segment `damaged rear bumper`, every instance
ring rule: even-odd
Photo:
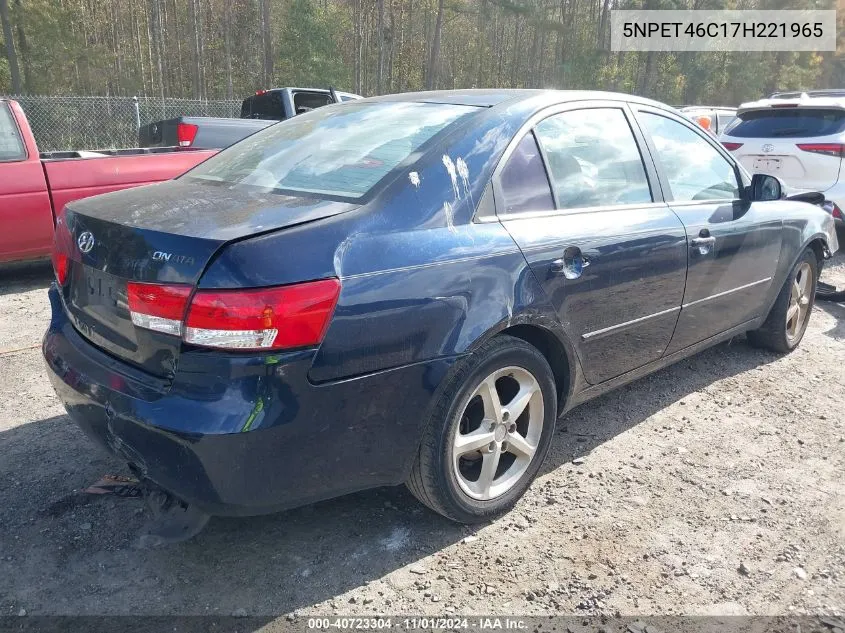
[[[76,332],[63,312],[55,289],[50,289],[53,317],[42,346],[51,383],[71,418],[98,444],[130,463],[135,471],[183,500],[215,515],[250,515],[271,512],[375,486],[398,484],[404,481],[415,457],[424,418],[433,393],[455,359],[440,359],[328,384],[314,385],[307,378],[315,351],[268,356],[249,356],[211,352],[182,352],[176,377],[170,383],[154,378],[99,350]]]

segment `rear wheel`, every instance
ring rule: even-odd
[[[452,379],[442,395],[430,420],[407,486],[419,500],[440,514],[459,522],[472,523],[491,519],[509,510],[527,489],[543,462],[552,438],[557,409],[557,394],[552,371],[543,355],[528,343],[510,336],[501,336],[493,339],[474,353]]]
[[[798,346],[806,330],[814,303],[816,285],[818,277],[818,261],[813,250],[808,248],[802,255],[792,270],[778,296],[775,303],[762,327],[748,333],[749,342],[756,346],[783,353],[790,352]]]

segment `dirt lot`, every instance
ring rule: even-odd
[[[579,408],[558,422],[558,433],[543,473],[512,514],[477,530],[456,526],[421,508],[403,488],[371,491],[273,516],[247,519],[214,519],[194,541],[162,549],[142,550],[133,545],[144,520],[140,502],[93,498],[78,492],[105,473],[124,473],[123,465],[96,450],[65,416],[46,379],[38,344],[49,315],[45,293],[50,271],[42,265],[0,273],[0,614],[257,614],[485,613],[758,614],[840,614],[845,604],[845,306],[818,304],[801,348],[786,358],[750,348],[741,337]],[[839,274],[845,281],[845,257],[838,257]]]

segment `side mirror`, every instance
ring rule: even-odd
[[[767,201],[784,199],[785,193],[785,185],[777,177],[770,175],[757,173],[752,176],[752,180],[749,187],[750,201]]]

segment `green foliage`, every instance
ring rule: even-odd
[[[284,85],[305,86],[349,86],[351,74],[342,57],[335,42],[335,37],[344,27],[348,28],[348,23],[344,21],[345,15],[337,9],[318,9],[312,0],[292,0],[284,14],[283,25],[279,38],[278,67],[277,76]]]
[[[8,61],[5,57],[0,57],[0,94],[11,92],[11,76]]]
[[[214,99],[226,97],[230,88],[235,98],[272,85],[327,86],[369,94],[376,93],[380,62],[383,93],[423,89],[435,30],[438,0],[383,0],[384,20],[380,29],[378,0],[28,0],[9,0],[21,72],[27,92],[45,94],[139,95]],[[440,51],[434,70],[436,88],[526,87],[604,89],[640,94],[673,103],[733,104],[757,98],[773,90],[845,85],[845,43],[837,53],[616,53],[609,51],[609,8],[767,8],[833,8],[837,0],[446,0]],[[0,92],[9,90],[10,69],[0,50]],[[840,33],[845,34],[845,12],[840,11]]]

